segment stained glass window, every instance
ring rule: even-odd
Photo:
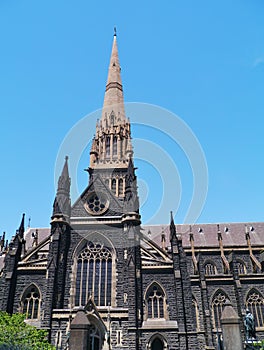
[[[255,291],[253,291],[248,295],[246,303],[246,307],[252,314],[253,315],[256,327],[264,327],[264,299],[260,294]]]
[[[155,284],[150,289],[147,294],[148,319],[149,318],[164,318],[164,293],[162,290],[159,286]]]
[[[40,315],[40,293],[38,289],[34,284],[27,289],[22,298],[22,308],[24,314],[25,312],[27,320],[28,319],[38,319]]]
[[[220,322],[224,305],[227,299],[225,294],[221,292],[218,292],[215,296],[212,302],[213,323],[215,329],[216,328],[221,328],[221,322]]]
[[[110,250],[101,243],[96,243],[88,242],[85,248],[82,250],[77,259],[76,287],[75,306],[85,306],[90,296],[92,296],[94,301],[97,306],[108,306],[111,302],[112,273],[112,256]]]

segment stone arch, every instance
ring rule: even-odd
[[[167,341],[164,336],[159,333],[156,333],[152,335],[148,342],[147,349],[148,350],[168,350],[168,345]]]
[[[216,265],[214,261],[210,259],[208,259],[204,262],[203,266],[205,275],[217,275],[218,273],[218,271]]]
[[[192,301],[193,313],[194,319],[196,322],[196,330],[199,331],[200,331],[200,327],[201,323],[200,320],[199,305],[194,295],[192,295]]]
[[[69,307],[79,306],[76,299],[80,300],[80,296],[78,290],[79,288],[77,280],[80,276],[78,274],[78,260],[82,251],[89,249],[89,244],[101,245],[101,252],[102,259],[101,261],[98,255],[98,261],[100,266],[97,267],[101,272],[104,267],[100,265],[103,260],[108,259],[108,268],[111,259],[111,270],[108,269],[108,277],[111,274],[111,288],[111,299],[109,302],[112,306],[116,306],[116,251],[111,241],[104,235],[96,231],[88,234],[77,244],[72,254],[72,261],[73,261],[71,277],[70,303]],[[84,306],[88,299],[90,291],[89,292],[86,287],[86,293],[85,298],[83,301]],[[86,260],[84,257],[85,262],[89,262],[88,256]],[[106,254],[104,259],[102,254]],[[98,254],[99,253],[100,248],[98,248]],[[94,285],[96,285],[96,281],[94,281]],[[85,283],[89,284],[88,280]],[[86,278],[88,278],[89,271]],[[98,297],[99,302],[100,301],[100,297]],[[97,300],[97,297],[93,299]],[[95,254],[95,252],[92,253]]]
[[[21,295],[20,300],[20,310],[21,312],[27,314],[26,318],[29,319],[40,319],[42,297],[42,295],[41,290],[35,282],[31,283],[26,287],[24,289]]]
[[[221,330],[221,321],[220,323],[222,313],[226,300],[230,300],[230,299],[225,291],[219,288],[219,289],[216,290],[210,299],[211,311],[213,328],[217,330]]]
[[[254,318],[256,328],[263,328],[264,326],[264,301],[263,294],[256,288],[251,288],[247,293],[245,299],[245,308],[249,310],[253,316]]]
[[[239,275],[246,274],[247,272],[247,268],[245,263],[242,259],[238,259],[236,260],[238,273]]]
[[[167,309],[166,304],[166,299],[167,301],[165,289],[163,287],[160,283],[156,281],[152,281],[147,287],[144,294],[144,320],[156,318],[163,319],[168,319]]]

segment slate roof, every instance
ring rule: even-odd
[[[254,222],[252,223],[223,223],[219,224],[220,229],[222,236],[224,247],[234,247],[247,246],[247,242],[245,236],[245,225],[247,226],[252,246],[264,246],[264,222]],[[213,247],[219,247],[218,236],[217,232],[218,232],[217,224],[195,224],[191,226],[194,239],[194,246],[198,248]],[[169,236],[170,238],[170,230],[169,225],[142,225],[143,233],[160,246],[161,246],[161,234],[164,233],[166,238],[166,246],[170,244]],[[176,225],[177,234],[181,234],[182,237],[183,247],[190,248],[190,225],[183,225]]]
[[[224,247],[247,247],[247,242],[245,236],[245,225],[247,225],[250,237],[252,247],[264,247],[264,222],[254,222],[252,223],[223,223],[219,224],[220,229],[222,236]],[[194,239],[194,245],[196,248],[219,247],[218,236],[217,232],[218,232],[217,224],[195,224],[191,226]],[[166,246],[170,246],[170,230],[169,225],[142,225],[142,232],[150,239],[154,241],[157,245],[161,247],[161,234],[164,233],[166,238]],[[182,236],[183,247],[190,248],[190,225],[180,224],[176,226],[177,235],[178,233]],[[26,240],[26,250],[28,251],[32,249],[33,239],[32,233],[36,233],[36,228],[28,228],[26,231],[24,236]],[[38,244],[50,235],[50,228],[38,228]],[[4,257],[0,255],[0,271]]]

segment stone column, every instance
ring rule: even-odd
[[[69,347],[70,350],[87,350],[88,346],[89,336],[89,331],[90,323],[85,312],[86,311],[79,309],[77,313],[70,326],[70,330]]]
[[[221,322],[223,333],[224,350],[242,350],[244,349],[240,329],[240,319],[236,312],[229,301],[227,301],[224,308],[221,319]]]

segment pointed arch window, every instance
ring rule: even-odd
[[[118,192],[119,196],[122,196],[123,194],[123,180],[124,179],[120,178],[118,184]]]
[[[117,136],[114,136],[113,139],[113,156],[117,156]]]
[[[34,285],[31,285],[24,293],[22,297],[21,304],[21,308],[27,319],[39,319],[40,315],[40,306],[41,302],[40,293],[39,289]]]
[[[212,309],[213,323],[213,327],[216,329],[221,329],[221,322],[220,322],[224,306],[225,303],[227,299],[226,295],[222,292],[220,290],[214,297],[212,303]]]
[[[110,136],[107,136],[106,139],[106,157],[110,157]]]
[[[207,262],[209,263],[206,263],[204,267],[205,271],[205,275],[215,275],[217,274],[217,270],[215,265],[211,262]]]
[[[246,308],[251,312],[254,317],[256,327],[264,327],[264,299],[261,295],[261,294],[256,291],[253,291],[249,293],[246,301]]]
[[[159,285],[157,284],[153,284],[149,289],[146,295],[147,301],[146,299],[147,305],[147,318],[149,319],[160,318],[164,318],[164,312],[165,306],[164,308],[165,300],[165,296],[163,291]]]
[[[111,305],[112,270],[112,254],[110,250],[101,243],[96,243],[88,242],[86,246],[78,256],[77,261],[76,287],[75,304],[77,306],[85,306],[90,296],[92,296],[94,301],[97,306],[106,306]]]
[[[111,185],[111,189],[114,193],[115,195],[116,191],[116,179],[112,179]]]
[[[197,301],[193,298],[192,300],[193,312],[194,318],[196,322],[196,330],[199,331],[200,329],[200,324],[199,309]]]
[[[246,269],[245,265],[242,261],[238,261],[237,264],[238,274],[241,275],[246,274]]]

